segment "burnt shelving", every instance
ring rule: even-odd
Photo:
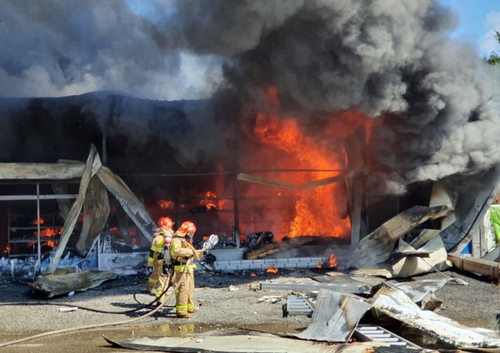
[[[57,212],[43,213],[38,217],[36,212],[33,212],[31,208],[25,202],[21,203],[12,203],[9,208],[7,229],[8,239],[7,243],[8,249],[7,253],[9,258],[19,257],[34,256],[38,254],[38,247],[40,243],[41,253],[46,253],[51,251],[54,246],[58,243],[63,228],[63,221]],[[40,231],[40,240],[38,235]],[[40,221],[40,225],[36,224]]]

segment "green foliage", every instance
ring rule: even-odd
[[[492,52],[489,56],[490,57],[485,57],[484,59],[488,64],[493,66],[498,65],[500,64],[500,57],[496,52]],[[498,43],[500,44],[500,32],[496,30],[495,31],[495,37]]]
[[[500,208],[496,207],[490,207],[489,209],[490,213],[490,217],[491,223],[494,229],[496,238],[497,244],[500,243]]]

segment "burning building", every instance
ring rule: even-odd
[[[150,100],[109,92],[97,92],[59,98],[7,98],[0,100],[0,112],[4,123],[1,162],[54,162],[59,159],[85,160],[89,143],[95,144],[104,164],[121,176],[143,203],[153,219],[166,214],[179,222],[189,219],[199,225],[198,238],[214,233],[226,236],[228,246],[238,247],[252,235],[271,232],[274,242],[306,237],[321,242],[355,244],[390,218],[416,205],[429,205],[434,184],[438,182],[459,193],[456,206],[457,222],[448,230],[449,250],[468,234],[473,223],[496,190],[499,163],[498,104],[496,100],[495,69],[487,66],[469,46],[449,40],[447,32],[454,24],[454,15],[436,1],[371,1],[353,0],[345,2],[303,1],[186,1],[176,2],[171,10],[177,21],[160,20],[143,33],[164,55],[185,52],[211,60],[222,68],[221,80],[208,99],[177,101]],[[118,237],[131,237],[118,222],[109,229]]]

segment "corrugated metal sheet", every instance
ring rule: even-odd
[[[367,340],[374,341],[383,342],[387,343],[391,346],[404,347],[409,348],[422,349],[419,346],[389,331],[384,328],[377,325],[369,324],[360,324],[356,329],[356,333]]]
[[[372,305],[352,296],[347,295],[334,292],[330,290],[321,290],[318,295],[316,306],[311,323],[306,330],[293,336],[299,338],[308,340],[332,342],[347,342],[351,336],[361,318],[371,307]]]
[[[304,297],[299,295],[289,295],[287,299],[287,303],[285,305],[283,309],[283,316],[286,317],[292,315],[303,315],[312,316],[314,310],[314,306],[312,305],[312,301],[308,300]]]
[[[119,342],[103,337],[106,341],[116,347],[145,351],[187,353],[209,352],[218,353],[243,353],[247,352],[262,353],[323,353],[327,352],[332,353],[361,353],[371,351],[376,347],[381,347],[387,344],[380,342],[358,342],[354,343],[333,345],[325,343],[311,342],[290,338],[286,338],[268,334],[256,334],[238,335],[230,334],[221,336],[221,332],[216,336],[214,335],[210,336],[202,334],[194,335],[186,337],[163,337],[157,338],[141,337]]]

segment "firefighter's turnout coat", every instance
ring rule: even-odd
[[[173,285],[176,290],[176,312],[177,316],[184,316],[195,311],[194,300],[194,289],[195,285],[194,280],[194,270],[196,267],[192,260],[193,256],[199,257],[199,253],[192,246],[184,237],[174,236],[170,249],[174,271],[174,276]]]
[[[147,286],[147,290],[152,293],[155,293],[155,287],[157,286],[160,276],[162,275],[164,263],[164,256],[165,236],[168,235],[173,236],[173,231],[165,229],[161,229],[156,231],[160,233],[153,238],[148,259],[148,267],[152,267],[153,271],[149,277]]]

